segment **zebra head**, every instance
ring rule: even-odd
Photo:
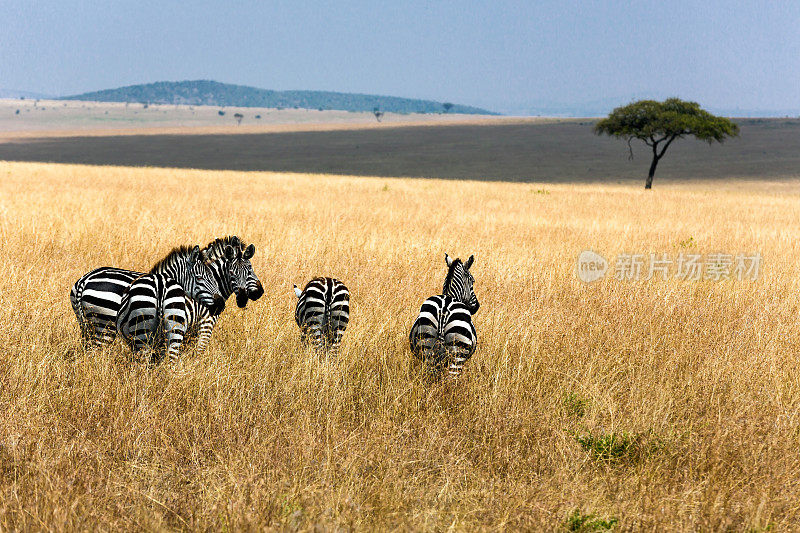
[[[255,246],[251,244],[242,250],[242,246],[233,247],[229,246],[226,249],[226,258],[228,262],[229,274],[232,282],[231,285],[236,295],[237,305],[241,308],[245,308],[249,300],[256,300],[262,296],[264,291],[260,281],[255,273],[250,260],[255,252]]]
[[[244,283],[245,293],[241,296],[237,292],[237,305],[243,307],[247,304],[247,299],[254,301],[258,299],[265,293],[262,285],[255,273],[250,260],[253,256],[255,252],[255,246],[251,243],[239,254],[239,258],[235,265],[236,273]]]
[[[249,300],[256,300],[262,296],[264,291],[260,281],[254,271],[250,260],[255,252],[255,245],[245,246],[238,236],[233,235],[216,239],[204,248],[210,258],[225,263],[218,269],[223,297],[228,298],[231,294],[236,293],[237,306],[244,308]]]
[[[155,274],[165,274],[169,276],[182,286],[187,296],[207,307],[214,314],[218,314],[224,309],[225,299],[222,295],[210,261],[205,252],[196,246],[180,246],[175,248],[166,256],[155,264],[149,272]]]
[[[448,296],[465,304],[472,315],[478,311],[480,305],[473,289],[474,279],[469,270],[472,265],[475,257],[472,255],[464,262],[457,258],[453,260],[447,253],[445,257],[448,268],[448,273],[444,282],[442,295]]]
[[[211,262],[208,258],[205,253],[200,250],[198,246],[194,246],[186,258],[186,264],[189,274],[186,278],[186,283],[183,284],[184,289],[191,298],[205,306],[212,315],[218,315],[225,309],[225,300],[220,293],[218,283],[211,266]]]

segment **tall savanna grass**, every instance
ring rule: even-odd
[[[261,530],[266,529],[551,530],[596,520],[622,530],[794,530],[800,522],[800,345],[799,337],[800,187],[794,179],[779,183],[657,184],[653,192],[629,185],[537,185],[306,175],[0,163],[0,347],[0,530]],[[179,365],[150,368],[130,362],[121,342],[100,351],[83,351],[67,293],[81,274],[103,264],[145,270],[177,244],[204,243],[234,233],[258,247],[253,263],[267,294],[241,311],[231,299],[205,355],[186,350]],[[442,288],[445,252],[464,258],[475,253],[479,347],[456,383],[429,383],[409,352],[407,334],[422,301]],[[583,249],[593,249],[612,261],[619,253],[762,253],[762,273],[757,281],[614,280],[584,284],[575,277],[575,259]],[[351,321],[339,358],[331,360],[300,349],[291,288],[316,275],[340,277],[351,289]]]

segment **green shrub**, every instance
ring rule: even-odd
[[[564,406],[568,415],[577,418],[583,418],[585,415],[589,405],[589,401],[575,393],[571,392],[566,394],[565,395],[563,401]]]
[[[583,515],[579,509],[575,509],[572,514],[568,516],[564,524],[565,530],[573,532],[583,532],[606,531],[611,530],[618,521],[615,517],[606,519],[596,517],[593,513]]]
[[[578,443],[596,459],[601,461],[612,462],[632,461],[637,460],[641,456],[643,449],[641,436],[634,436],[626,432],[614,433],[598,436],[594,436],[590,434],[575,437]]]

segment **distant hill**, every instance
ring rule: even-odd
[[[61,99],[109,102],[125,102],[138,103],[227,106],[235,107],[299,108],[312,109],[358,111],[372,111],[376,107],[385,112],[402,113],[439,113],[444,110],[442,102],[386,96],[322,91],[276,91],[238,85],[227,84],[206,80],[163,82],[129,86],[65,97]],[[481,114],[494,115],[499,114],[487,110],[474,107],[454,104],[447,112],[461,114]]]

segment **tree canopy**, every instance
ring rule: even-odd
[[[725,138],[738,135],[739,127],[729,119],[716,116],[702,109],[698,103],[685,101],[673,97],[662,102],[651,100],[642,100],[614,109],[607,118],[600,120],[594,127],[595,134],[603,134],[626,139],[630,145],[631,139],[639,139],[652,148],[653,159],[645,188],[650,188],[657,163],[674,140],[690,135],[697,139],[709,142],[723,142]]]

